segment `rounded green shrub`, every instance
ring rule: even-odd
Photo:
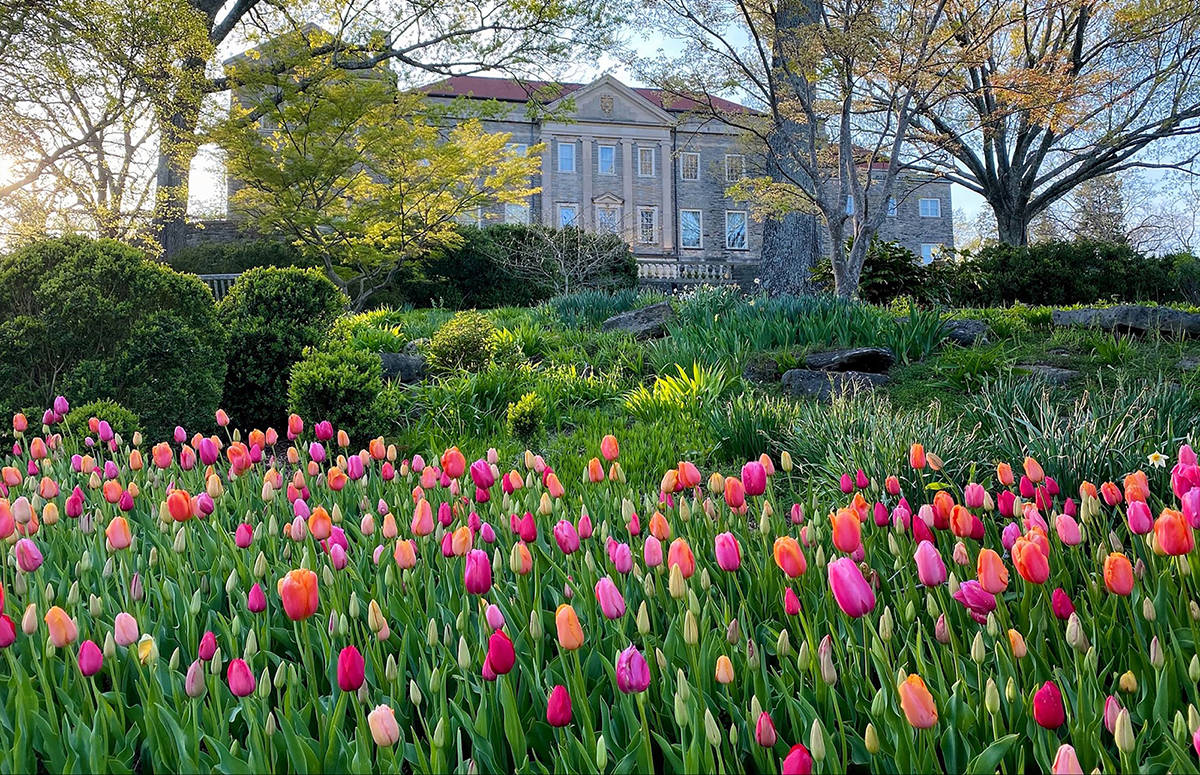
[[[301,360],[306,347],[314,347],[324,342],[329,329],[348,304],[346,296],[318,269],[256,268],[243,273],[218,306],[219,317],[230,333],[229,369],[225,379],[222,405],[238,427],[281,427],[287,416],[289,378],[293,364]]]
[[[167,258],[166,262],[178,271],[199,274],[239,273],[258,267],[298,267],[305,268],[317,266],[316,259],[306,258],[295,246],[276,240],[261,239],[232,242],[203,242],[180,250]]]
[[[528,392],[517,401],[508,405],[506,419],[506,428],[510,436],[521,441],[527,442],[536,438],[542,433],[545,423],[546,408],[544,400],[535,392]]]
[[[379,356],[361,350],[347,349],[328,351],[310,349],[305,352],[304,358],[292,367],[288,398],[288,409],[313,422],[328,420],[334,425],[360,437],[377,435],[372,416],[372,410],[383,386]]]
[[[457,314],[435,332],[430,342],[428,352],[431,372],[446,374],[461,371],[476,373],[483,370],[491,363],[496,349],[495,327],[487,317],[476,311],[465,311]]]
[[[0,413],[36,406],[45,407],[60,392],[77,405],[103,399],[113,399],[143,418],[143,431],[158,436],[178,424],[199,429],[212,424],[225,374],[226,335],[217,318],[211,292],[197,277],[180,273],[145,257],[139,250],[115,241],[72,236],[37,242],[0,258],[0,385]]]
[[[142,429],[141,422],[138,415],[113,400],[99,400],[73,407],[66,416],[65,423],[73,434],[86,433],[92,417],[108,422],[113,431],[127,440],[131,439],[133,434]]]

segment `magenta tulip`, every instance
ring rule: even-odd
[[[351,645],[342,649],[339,655],[337,665],[337,685],[344,692],[353,692],[358,690],[363,684],[365,680],[365,659],[355,646]]]
[[[618,619],[624,615],[626,610],[626,605],[623,597],[613,581],[606,576],[598,580],[595,586],[595,596],[605,617],[610,620]]]
[[[97,673],[101,669],[103,662],[103,654],[97,645],[92,640],[87,640],[80,647],[77,660],[79,669],[83,676],[89,677]]]
[[[727,532],[716,535],[715,544],[715,554],[718,566],[723,570],[729,572],[734,572],[738,570],[741,562],[740,547],[737,540],[732,533]]]
[[[549,724],[554,727],[559,728],[569,725],[572,719],[572,708],[570,695],[566,687],[560,684],[555,686],[548,699],[546,717]]]
[[[918,546],[914,556],[917,567],[918,577],[922,584],[928,587],[934,587],[939,586],[947,581],[947,570],[943,560],[933,543],[924,540]]]
[[[492,569],[487,553],[481,550],[472,550],[467,553],[465,562],[464,581],[468,593],[480,595],[488,594],[492,585]]]
[[[644,691],[649,687],[650,675],[648,664],[639,650],[635,646],[631,645],[619,655],[616,667],[616,676],[619,690],[626,694],[639,693]]]
[[[875,594],[856,563],[849,558],[842,557],[831,562],[828,567],[829,586],[839,607],[848,615],[854,618],[858,618],[873,610],[876,603]]]

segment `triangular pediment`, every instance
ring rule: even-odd
[[[579,121],[596,122],[635,123],[647,125],[673,126],[676,122],[671,114],[610,75],[605,75],[593,82],[547,105],[550,111],[563,107],[563,103],[568,99],[574,102],[574,118]]]
[[[592,199],[594,205],[601,206],[620,206],[624,204],[624,200],[622,198],[611,192],[605,192]]]

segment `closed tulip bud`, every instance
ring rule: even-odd
[[[687,645],[697,645],[699,638],[698,625],[695,617],[689,609],[685,615],[684,626],[684,640]]]
[[[1152,600],[1148,596],[1143,599],[1142,611],[1144,619],[1148,622],[1154,622],[1156,619],[1156,610]]]
[[[790,637],[787,629],[782,629],[777,640],[777,654],[781,659],[788,657],[791,653]]]
[[[1161,670],[1165,663],[1163,651],[1161,645],[1157,636],[1154,636],[1151,641],[1150,648],[1150,661],[1152,666],[1157,670]]]
[[[1066,640],[1074,649],[1080,653],[1085,653],[1091,645],[1083,631],[1082,625],[1078,614],[1072,613],[1068,620],[1066,631]]]
[[[740,641],[740,631],[736,617],[730,621],[730,622],[727,628],[726,635],[726,641],[731,645],[737,645]]]
[[[1000,699],[998,690],[992,678],[989,677],[986,686],[984,696],[984,701],[985,707],[989,714],[996,715],[1000,709]]]
[[[812,665],[811,660],[811,654],[807,640],[802,640],[801,645],[797,654],[797,663],[798,669],[802,672],[810,669]]]
[[[288,679],[288,664],[281,661],[278,666],[275,674],[273,678],[273,685],[277,690],[281,690],[286,686]]]
[[[192,663],[187,672],[185,679],[185,691],[188,696],[192,698],[198,698],[203,696],[206,690],[206,686],[202,664],[199,659]]]
[[[874,755],[878,753],[880,749],[880,743],[877,731],[871,722],[867,724],[864,736],[864,744],[869,754]]]
[[[894,626],[892,614],[890,608],[885,606],[884,610],[880,618],[878,630],[880,638],[886,643],[890,642],[893,635],[893,630]]]
[[[410,679],[409,690],[409,697],[412,704],[418,708],[419,708],[422,702],[422,694],[415,680]]]
[[[648,613],[645,600],[640,603],[637,618],[637,628],[640,635],[645,636],[650,633],[650,622],[648,617]]]
[[[446,728],[445,717],[441,717],[436,725],[433,737],[433,745],[437,748],[444,748],[446,741]]]
[[[1181,744],[1185,744],[1190,736],[1186,725],[1186,721],[1181,711],[1177,711],[1172,722],[1172,733]]]
[[[1120,676],[1118,684],[1121,691],[1128,693],[1133,693],[1137,691],[1138,685],[1137,676],[1131,671],[1127,671]]]
[[[1119,750],[1125,753],[1132,752],[1136,746],[1136,742],[1128,709],[1122,709],[1117,716],[1115,727],[1113,731],[1114,740]]]
[[[1200,683],[1200,656],[1194,655],[1190,661],[1188,671],[1189,679],[1194,683]]]
[[[972,660],[981,665],[986,656],[983,638],[981,632],[976,632],[975,636],[973,640],[970,653]]]
[[[832,653],[832,641],[828,634],[822,641],[818,651],[818,660],[822,681],[831,687],[837,683],[838,677],[836,669],[833,662]]]
[[[820,762],[824,760],[826,754],[824,730],[819,719],[814,719],[810,734],[810,738],[809,753],[815,761]]]
[[[246,639],[243,655],[243,658],[248,661],[258,652],[257,636],[254,630],[250,629]]]
[[[704,723],[706,739],[709,744],[714,747],[719,747],[722,741],[721,730],[712,714],[710,709],[706,708],[705,712]]]
[[[686,596],[687,589],[685,580],[680,566],[677,564],[671,566],[669,577],[668,587],[671,597],[677,600]]]
[[[606,768],[608,760],[607,747],[603,734],[597,740],[595,755],[595,762],[597,767],[600,772],[604,772]]]
[[[21,624],[23,633],[28,636],[32,636],[37,631],[38,623],[37,609],[36,604],[30,603],[27,607],[23,615]]]
[[[535,609],[531,613],[529,627],[529,633],[531,638],[535,641],[539,641],[543,637],[544,631],[541,616],[539,611]]]

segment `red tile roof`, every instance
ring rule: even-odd
[[[479,76],[455,76],[424,87],[422,91],[431,96],[448,97],[464,96],[477,99],[489,99],[524,103],[534,99],[546,104],[589,85],[580,83],[557,83],[542,81],[528,81],[520,82],[510,79]],[[670,112],[680,113],[694,110],[703,104],[690,98],[666,95],[660,90],[648,88],[633,87],[634,91],[655,105]],[[712,97],[712,104],[717,110],[730,113],[745,113],[752,112],[751,108],[720,98]]]

